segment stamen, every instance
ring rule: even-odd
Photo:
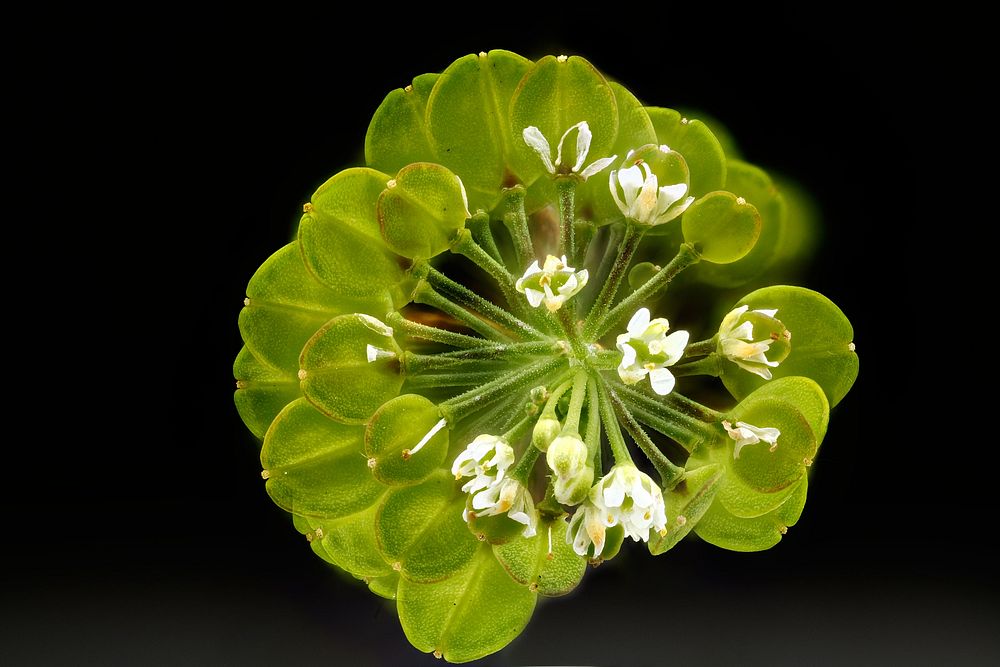
[[[447,425],[446,419],[441,419],[432,427],[412,450],[408,449],[403,450],[402,455],[404,459],[406,459],[415,454],[432,438],[443,428]]]

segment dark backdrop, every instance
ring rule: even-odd
[[[35,546],[7,577],[2,619],[5,657],[28,664],[293,664],[417,665],[434,661],[408,646],[391,607],[357,583],[340,578],[319,561],[263,491],[254,443],[232,407],[231,363],[241,344],[236,324],[246,282],[259,263],[290,238],[304,201],[327,176],[359,160],[367,121],[387,91],[470,52],[505,47],[533,58],[550,53],[582,54],[649,104],[703,109],[727,123],[749,160],[793,176],[818,199],[826,225],[823,244],[803,283],[833,298],[853,321],[861,364],[860,380],[833,416],[803,518],[777,548],[760,554],[734,554],[690,539],[657,560],[633,549],[593,572],[569,598],[541,602],[524,634],[483,664],[704,664],[985,663],[1000,656],[994,571],[997,553],[991,531],[970,530],[967,474],[955,467],[947,428],[927,408],[941,404],[941,311],[917,297],[923,276],[913,266],[926,252],[937,168],[928,153],[928,33],[914,31],[903,18],[874,26],[861,10],[830,12],[688,10],[621,6],[588,16],[569,8],[565,18],[496,6],[495,26],[443,27],[373,5],[370,20],[353,24],[333,14],[301,15],[293,25],[254,16],[251,25],[203,17],[145,47],[160,81],[134,111],[150,121],[134,139],[157,148],[134,168],[152,172],[145,193],[168,215],[155,232],[142,235],[149,281],[156,323],[138,333],[143,354],[135,363],[146,379],[133,418],[101,435],[116,455],[87,461],[111,476],[64,470],[79,483],[70,497],[42,499]],[[47,532],[53,509],[60,515],[58,532]]]

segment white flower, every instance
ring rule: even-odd
[[[688,191],[688,182],[659,187],[658,178],[647,163],[643,161],[628,168],[611,171],[609,178],[609,186],[612,196],[623,215],[630,219],[643,224],[654,226],[668,222],[681,215],[694,200],[692,196],[685,197]],[[662,144],[658,149],[665,154],[670,152],[670,148]]]
[[[627,333],[620,334],[617,339],[617,347],[624,354],[618,369],[619,377],[627,384],[637,384],[648,374],[652,388],[659,395],[669,394],[674,387],[675,379],[673,375],[666,367],[674,365],[681,357],[689,339],[689,333],[683,330],[674,332],[668,336],[669,324],[665,318],[650,319],[650,311],[646,308],[641,308],[632,317],[627,327]]]
[[[604,549],[606,537],[606,529],[616,524],[617,518],[598,502],[588,500],[579,506],[567,525],[566,542],[572,545],[575,553],[584,557],[588,556],[588,550],[593,544],[593,558],[598,558]]]
[[[594,470],[590,463],[588,446],[576,435],[563,435],[553,439],[546,452],[546,459],[550,468],[555,474],[554,495],[560,503],[570,505],[577,504],[585,498],[593,482]]]
[[[514,463],[514,451],[504,439],[491,435],[483,434],[476,437],[453,462],[452,472],[457,480],[463,477],[474,477],[461,488],[464,492],[473,494],[494,486],[503,480],[507,469]]]
[[[582,121],[570,127],[562,136],[557,149],[554,164],[549,142],[537,127],[533,126],[526,127],[522,132],[524,142],[537,153],[542,161],[548,173],[553,175],[571,173],[577,175],[584,180],[608,167],[617,157],[617,155],[600,159],[595,161],[585,168],[582,168],[590,149],[592,134],[587,121]],[[573,130],[578,130],[575,148],[575,162],[571,167],[563,163],[564,145]],[[570,152],[566,150],[567,158]]]
[[[566,256],[558,257],[549,254],[541,268],[536,260],[530,265],[521,278],[517,280],[515,287],[520,292],[524,294],[532,307],[538,307],[543,301],[550,312],[555,312],[570,298],[584,288],[589,278],[589,272],[585,269],[578,272],[573,268],[568,266]]]
[[[508,477],[473,496],[472,501],[472,506],[475,516],[493,516],[506,513],[509,518],[526,526],[521,535],[528,538],[536,535],[537,517],[533,500],[527,489],[518,481]],[[463,517],[468,523],[468,510],[464,510]]]
[[[608,516],[613,516],[622,526],[626,534],[635,541],[648,541],[651,527],[662,534],[666,529],[666,519],[664,502],[661,490],[648,475],[638,470],[634,465],[628,463],[614,466],[611,470],[591,491],[591,501],[607,509]]]
[[[734,459],[738,459],[742,448],[748,445],[756,444],[762,441],[770,444],[769,451],[773,452],[777,447],[777,440],[780,435],[780,430],[772,427],[760,428],[738,420],[734,429],[729,421],[723,421],[722,424],[730,437],[735,441],[734,454]]]
[[[765,355],[774,341],[770,338],[755,342],[753,340],[753,324],[749,321],[738,322],[750,307],[743,305],[729,312],[722,321],[719,331],[719,347],[722,354],[740,367],[767,380],[773,379],[770,369],[779,365],[779,361],[769,361]],[[777,314],[777,309],[759,309],[751,312],[772,318]],[[786,336],[791,335],[786,331]]]

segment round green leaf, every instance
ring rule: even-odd
[[[473,555],[479,543],[469,532],[463,519],[465,496],[456,493],[454,481],[445,472],[417,485],[392,489],[378,510],[375,523],[375,535],[384,558],[407,579],[422,582],[438,581],[450,576],[465,565]]]
[[[273,501],[280,507],[294,514],[320,518],[338,518],[356,513],[371,505],[386,488],[372,477],[362,453],[363,428],[335,422],[319,412],[306,399],[299,399],[289,405],[276,417],[265,437],[260,459],[267,479],[266,488]]]
[[[708,128],[717,140],[723,152],[727,159],[742,159],[742,154],[733,135],[725,125],[717,118],[703,111],[683,107],[678,110],[680,117],[696,118]],[[655,114],[650,111],[651,117]]]
[[[400,351],[392,336],[392,329],[373,317],[362,314],[350,314],[335,318],[320,329],[306,345],[301,354],[299,376],[303,393],[319,409],[334,419],[348,423],[363,423],[384,403],[398,394],[403,382],[398,360]],[[377,356],[373,361],[369,361],[369,351],[374,351]]]
[[[676,110],[656,107],[646,107],[646,111],[656,134],[656,141],[667,146],[683,155],[690,172],[690,194],[698,198],[709,192],[722,189],[726,183],[727,166],[725,154],[719,141],[706,124],[698,120],[689,120]]]
[[[494,50],[487,53],[466,56],[455,61],[441,74],[428,101],[426,118],[432,144],[436,151],[436,160],[460,176],[467,189],[472,208],[490,211],[496,204],[502,188],[511,184],[508,166],[515,142],[521,142],[521,134],[511,134],[508,113],[510,101],[519,82],[532,65],[531,61],[508,51]]]
[[[367,582],[371,592],[380,597],[392,600],[396,599],[398,586],[400,578],[398,573],[394,571],[389,574],[381,577],[372,578]]]
[[[628,274],[628,282],[630,287],[635,290],[641,287],[660,271],[663,268],[650,262],[641,262],[634,265],[630,270]]]
[[[398,286],[405,276],[401,259],[387,249],[381,235],[376,212],[376,201],[390,179],[387,175],[371,169],[355,168],[340,172],[317,189],[300,222],[298,238],[306,267],[319,281],[340,296],[357,299],[390,298],[401,301]]]
[[[375,112],[369,125],[365,140],[365,156],[367,164],[371,167],[387,173],[394,173],[410,163],[436,160],[436,154],[431,144],[425,121],[425,111],[431,91],[439,77],[439,74],[425,74],[414,78],[412,84],[402,89],[395,89],[389,93]]]
[[[391,309],[391,304],[386,298],[350,299],[336,293],[317,281],[306,269],[297,243],[290,243],[272,255],[255,273],[248,284],[245,305],[239,316],[239,327],[245,344],[259,359],[273,366],[283,368],[297,367],[298,359],[305,342],[327,321],[339,314],[358,312],[382,315]]]
[[[760,233],[761,224],[759,214],[754,206],[728,192],[719,191],[708,194],[694,202],[682,216],[682,230],[686,241],[694,245],[705,261],[720,264],[727,264],[741,259],[753,248]]]
[[[434,583],[417,583],[402,577],[398,587],[397,607],[402,627],[408,639],[417,649],[443,656],[448,662],[465,662],[477,659],[503,648],[521,632],[531,617],[536,600],[536,594],[513,580],[497,561],[489,545],[481,545],[474,557],[463,570],[445,580]]]
[[[237,389],[234,395],[234,401],[241,418],[252,433],[262,439],[274,419],[286,405],[302,395],[294,367],[283,370],[267,365],[255,357],[247,347],[243,347],[235,360],[233,368]]]
[[[463,228],[470,215],[464,187],[461,180],[444,166],[430,163],[415,163],[401,169],[395,178],[388,182],[377,203],[377,215],[382,234],[389,247],[400,255],[411,258],[429,258],[447,250],[456,232]]]
[[[413,456],[409,454],[425,436],[438,426],[441,416],[437,407],[425,397],[414,394],[406,394],[395,398],[382,405],[372,416],[365,433],[365,453],[376,478],[388,485],[409,484],[419,482],[441,466],[447,453],[449,444],[449,430],[441,427]]]
[[[824,391],[832,408],[848,393],[858,374],[859,360],[854,348],[852,324],[834,303],[819,293],[802,287],[786,286],[772,286],[755,291],[739,301],[736,306],[747,305],[752,309],[778,309],[775,317],[781,321],[791,334],[791,350],[778,367],[771,369],[773,377],[803,376],[814,380]],[[762,378],[743,370],[729,361],[723,361],[722,381],[734,397],[741,399],[768,382]]]
[[[773,175],[774,181],[786,204],[786,214],[785,223],[777,251],[776,263],[784,270],[794,270],[805,265],[814,253],[820,242],[822,235],[821,214],[817,203],[807,191],[792,180]]]
[[[764,515],[753,518],[743,518],[734,516],[719,502],[714,502],[695,527],[695,533],[706,542],[725,549],[742,552],[762,551],[770,548],[779,542],[789,527],[795,525],[801,515],[806,499],[808,483],[808,478],[804,476],[795,486],[795,490],[779,507]]]
[[[531,126],[537,127],[555,152],[563,134],[574,125],[582,121],[588,122],[592,135],[588,161],[610,155],[618,133],[619,120],[614,92],[606,80],[589,62],[579,57],[547,56],[538,61],[525,75],[518,86],[511,102],[510,134],[522,140],[514,142],[514,170],[524,184],[530,184],[547,172],[539,156],[523,142],[523,129]]]
[[[494,545],[494,555],[511,577],[517,582],[545,596],[554,597],[568,594],[580,583],[586,568],[586,560],[576,554],[566,539],[567,524],[565,519],[540,522],[537,533],[529,538],[521,536],[503,545]],[[550,531],[552,551],[549,552]]]
[[[699,279],[719,287],[731,287],[741,285],[758,276],[772,265],[776,258],[785,222],[786,209],[784,200],[767,174],[759,168],[736,160],[730,160],[727,164],[727,180],[725,189],[744,199],[756,208],[760,216],[760,233],[756,243],[750,251],[738,261],[722,265],[701,262],[695,269]]]
[[[677,544],[694,528],[711,505],[721,487],[725,472],[724,467],[714,464],[709,464],[697,468],[688,470],[683,480],[674,488],[664,493],[665,510],[668,521],[665,534],[661,535],[655,531],[651,531],[648,548],[652,555],[662,554]]]
[[[358,578],[382,577],[394,572],[382,556],[375,539],[374,523],[380,497],[377,497],[370,506],[354,514],[334,520],[310,520],[310,531],[306,535],[314,552],[322,558]]]

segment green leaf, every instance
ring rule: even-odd
[[[506,544],[493,546],[495,557],[515,581],[545,596],[554,597],[568,594],[580,583],[586,568],[586,560],[575,553],[571,545],[566,542],[567,522],[563,519],[540,522],[538,532],[530,538],[520,537]],[[549,552],[550,530],[552,551]]]
[[[382,555],[406,579],[423,582],[438,581],[450,576],[468,563],[480,543],[469,532],[463,519],[465,496],[458,492],[453,479],[444,470],[417,485],[392,489],[380,506],[375,520],[375,533]]]
[[[421,481],[442,465],[448,450],[449,442],[449,430],[441,427],[412,457],[409,453],[442,419],[438,408],[427,398],[414,394],[405,394],[389,401],[379,408],[371,418],[365,433],[365,452],[375,477],[387,485],[411,484]]]
[[[371,505],[386,488],[372,477],[362,452],[363,427],[348,425],[333,421],[318,411],[306,399],[298,399],[286,407],[275,419],[265,437],[260,461],[267,475],[266,489],[274,502],[287,511],[304,516],[320,518],[337,518],[354,514]]]
[[[391,600],[395,600],[397,596],[397,590],[400,578],[398,573],[394,571],[387,575],[370,579],[367,583],[371,592],[378,596]]]
[[[612,155],[611,151],[618,133],[619,120],[614,91],[600,73],[586,60],[575,56],[567,58],[548,56],[538,61],[525,75],[518,86],[511,101],[510,133],[522,141],[515,141],[514,170],[524,184],[530,184],[547,172],[538,155],[524,143],[522,136],[523,130],[530,126],[536,126],[547,140],[554,154],[564,133],[578,122],[587,121],[593,136],[588,159]]]
[[[387,245],[398,254],[410,258],[431,258],[447,250],[457,231],[463,228],[470,215],[463,182],[453,173],[441,165],[429,163],[414,163],[403,168],[387,185],[377,201],[377,215],[382,235]]]
[[[727,180],[725,189],[744,199],[756,208],[760,216],[761,225],[758,239],[752,250],[736,262],[724,265],[701,263],[696,267],[698,279],[719,287],[731,287],[741,285],[758,276],[772,265],[776,258],[785,222],[786,209],[784,200],[767,174],[759,168],[736,160],[729,160],[727,167]]]
[[[371,169],[355,168],[337,173],[317,190],[300,222],[298,238],[306,268],[322,283],[340,296],[358,299],[391,299],[397,303],[402,299],[398,287],[404,276],[403,267],[399,258],[387,249],[381,235],[376,212],[377,200],[389,180],[387,175]]]
[[[258,360],[247,347],[243,347],[234,362],[233,373],[237,383],[237,389],[234,395],[234,401],[241,418],[252,433],[259,438],[263,438],[272,421],[286,405],[301,396],[299,382],[294,367],[284,370],[272,367]]]
[[[791,334],[791,350],[778,367],[771,369],[774,378],[793,376],[807,377],[817,382],[826,394],[831,407],[836,406],[850,390],[858,374],[859,360],[853,345],[854,332],[850,321],[834,303],[819,293],[802,287],[786,286],[773,286],[754,291],[735,305],[747,305],[752,309],[779,309],[775,317],[781,321]],[[768,381],[745,371],[728,361],[723,361],[722,380],[734,398],[741,399]]]
[[[689,120],[676,110],[656,107],[646,107],[646,111],[656,134],[656,141],[669,147],[683,155],[690,171],[690,194],[698,198],[711,191],[723,189],[726,183],[727,167],[725,154],[719,141],[706,124],[699,120]]]
[[[431,91],[439,77],[439,74],[424,74],[413,79],[412,85],[391,91],[376,110],[369,125],[365,140],[365,156],[367,164],[371,167],[387,173],[394,173],[411,162],[436,161],[436,154],[431,142],[425,120],[425,111]]]
[[[515,142],[521,142],[521,134],[511,134],[508,113],[510,101],[519,82],[532,65],[531,61],[508,51],[494,50],[487,53],[466,56],[455,61],[441,74],[428,101],[426,116],[431,142],[436,150],[437,160],[460,176],[467,190],[472,208],[491,211],[497,203],[502,188],[512,184],[508,166]]]
[[[402,627],[409,641],[419,650],[442,655],[449,662],[466,662],[480,658],[503,648],[521,632],[531,617],[536,600],[535,593],[513,581],[497,561],[489,545],[481,545],[474,557],[464,569],[446,580],[435,583],[418,583],[401,578],[398,591],[397,606]]]
[[[273,254],[255,273],[248,284],[246,304],[239,316],[239,326],[244,342],[257,358],[270,365],[279,368],[297,368],[299,355],[306,342],[327,321],[339,314],[357,312],[384,315],[390,306],[385,299],[347,299],[319,283],[306,269],[298,244],[293,242]]]
[[[779,542],[786,531],[798,521],[805,504],[808,485],[808,477],[803,477],[796,485],[794,491],[785,502],[771,512],[755,518],[744,518],[733,516],[720,502],[715,502],[709,509],[695,527],[695,533],[706,542],[725,549],[742,552],[762,551],[770,548]]]
[[[358,578],[373,578],[385,576],[395,572],[382,556],[376,541],[374,528],[376,514],[381,496],[377,496],[370,506],[354,514],[334,520],[310,520],[311,530],[307,535],[313,551],[322,558]]]
[[[780,264],[783,270],[794,270],[803,266],[811,258],[820,242],[822,235],[821,214],[817,203],[807,191],[789,179],[772,174],[776,185],[786,203],[786,219],[777,251],[776,264]]]
[[[364,423],[384,403],[398,394],[403,381],[397,356],[401,353],[392,336],[392,329],[380,321],[364,314],[351,314],[334,318],[318,331],[303,349],[300,361],[301,388],[306,397],[323,412],[334,419],[348,423]],[[368,362],[368,345],[376,349],[393,353],[396,357],[381,357]]]
[[[737,261],[750,252],[759,237],[761,226],[760,216],[754,206],[728,192],[719,191],[708,194],[694,202],[682,216],[682,230],[686,241],[694,245],[705,261],[720,264],[726,264]]]
[[[670,549],[683,539],[698,523],[711,505],[721,487],[725,472],[724,467],[714,464],[709,464],[687,471],[683,480],[674,488],[664,493],[665,510],[668,521],[666,533],[662,535],[651,529],[648,549],[652,555],[659,555]]]

